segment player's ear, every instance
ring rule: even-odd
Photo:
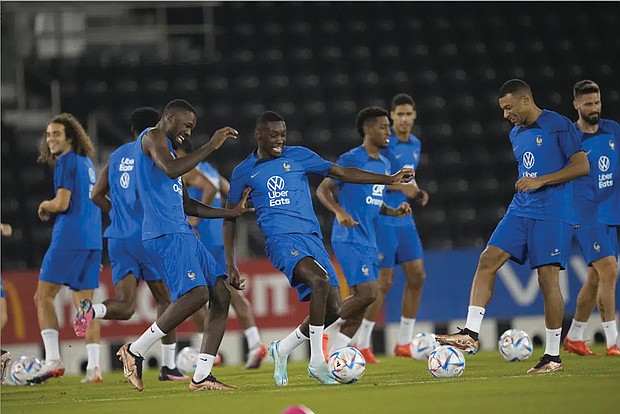
[[[578,110],[578,104],[576,100],[573,100],[573,106],[575,110]]]

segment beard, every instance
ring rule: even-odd
[[[599,123],[600,119],[600,113],[596,112],[583,117],[584,120],[588,123],[592,125],[596,125]]]

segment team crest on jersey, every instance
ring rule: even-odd
[[[541,146],[543,142],[542,136],[540,135],[539,134],[536,138],[536,140],[537,146]]]
[[[299,253],[298,250],[293,249],[293,250],[290,251],[291,255],[296,256],[298,256]]]
[[[384,259],[384,254],[380,252],[378,255],[378,258],[380,261]]]
[[[367,277],[369,274],[369,268],[365,265],[363,265],[361,269],[363,274],[363,275]]]
[[[283,167],[286,171],[290,171],[290,164],[289,164],[286,162],[283,163]]]
[[[191,270],[190,269],[187,273],[187,274],[189,278],[189,279],[193,281],[194,280],[196,276],[194,272]]]
[[[612,149],[610,150],[615,150],[615,145],[614,141],[610,139],[609,142],[609,147]]]
[[[593,247],[594,249],[597,253],[600,252],[600,248],[601,248],[599,244],[596,242],[594,242]]]

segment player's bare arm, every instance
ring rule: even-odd
[[[410,204],[404,201],[399,207],[395,209],[390,207],[385,204],[382,204],[379,213],[383,215],[397,217],[403,217],[412,213],[412,210]]]
[[[71,196],[71,191],[63,188],[59,188],[56,195],[53,199],[41,202],[38,208],[38,214],[39,218],[43,221],[47,221],[51,218],[50,214],[55,214],[65,212],[69,207]]]
[[[352,218],[350,214],[345,211],[340,205],[335,197],[334,192],[337,186],[331,178],[327,177],[321,183],[317,189],[316,193],[319,200],[323,205],[333,213],[334,213],[339,224],[346,227],[351,227],[359,223]]]
[[[337,165],[332,165],[329,170],[328,176],[332,178],[347,182],[363,184],[381,184],[388,185],[406,183],[412,180],[415,174],[412,168],[403,168],[393,175],[378,174],[351,167],[344,167]]]
[[[235,264],[235,253],[234,249],[236,238],[236,223],[235,218],[229,218],[224,220],[223,231],[223,239],[225,252],[227,280],[232,287],[238,290],[243,290],[245,287],[245,279],[242,279]],[[235,204],[227,203],[225,209],[233,209],[238,206]]]
[[[587,156],[584,151],[579,151],[571,156],[569,160],[569,164],[565,167],[553,173],[534,178],[530,177],[521,177],[515,184],[515,190],[521,192],[534,191],[544,186],[557,184],[569,181],[580,176],[589,174],[589,162]]]
[[[155,128],[150,130],[143,136],[142,143],[142,148],[145,154],[151,157],[157,166],[170,178],[175,179],[190,171],[214,151],[222,145],[224,141],[230,138],[237,138],[238,132],[231,127],[226,127],[220,129],[215,132],[210,141],[184,157],[174,158],[169,149],[168,144],[168,139],[162,130]]]
[[[111,209],[111,202],[107,194],[109,193],[110,189],[108,178],[109,164],[110,163],[106,164],[93,187],[91,198],[94,204],[98,206],[103,212],[108,213]]]
[[[217,190],[215,186],[208,177],[199,170],[197,166],[182,176],[182,178],[185,185],[199,189],[202,193],[200,202],[208,206],[211,205],[215,197]],[[192,216],[188,218],[189,223],[194,227],[199,223],[200,219],[201,218]]]
[[[415,201],[418,205],[424,206],[428,203],[429,199],[429,195],[426,191],[419,188],[415,179],[413,179],[408,183],[391,185],[387,187],[387,191],[400,191],[409,198]]]
[[[254,208],[248,208],[247,203],[249,196],[250,190],[249,188],[244,191],[241,201],[233,209],[222,208],[218,208],[206,205],[197,200],[190,198],[186,188],[184,184],[183,189],[183,202],[185,214],[201,218],[235,218],[247,213],[254,211]]]

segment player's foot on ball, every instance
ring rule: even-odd
[[[324,362],[316,366],[309,364],[307,369],[309,377],[316,379],[323,384],[328,385],[333,385],[339,383],[330,375],[329,370],[327,363]]]
[[[28,380],[28,383],[34,384],[38,384],[43,382],[50,378],[58,377],[62,377],[65,373],[65,369],[64,365],[60,359],[55,360],[45,361],[43,365],[41,370],[32,378]]]
[[[563,350],[582,356],[594,356],[596,355],[588,346],[585,341],[579,341],[571,340],[566,336],[563,342]]]
[[[137,391],[142,391],[144,388],[142,378],[143,364],[144,358],[133,354],[129,351],[130,343],[121,346],[116,355],[119,356],[119,360],[122,362],[123,366],[124,375]]]
[[[379,364],[380,362],[376,357],[372,351],[372,350],[369,346],[368,348],[360,349],[358,348],[359,352],[361,353],[364,358],[366,363],[369,364]]]
[[[614,345],[612,346],[607,348],[606,353],[607,356],[620,356],[620,350],[618,347],[618,345]]]
[[[329,337],[327,334],[323,333],[322,338],[322,351],[324,356],[324,360],[327,361],[328,361],[329,357],[328,346],[329,341]]]
[[[1,351],[0,373],[0,382],[4,384],[5,377],[7,370],[7,369],[10,365],[11,361],[11,357],[9,352],[3,349]]]
[[[87,299],[83,299],[80,303],[78,307],[78,311],[76,316],[73,322],[74,329],[76,336],[82,338],[86,337],[86,334],[91,321],[94,317],[94,312],[91,300]]]
[[[86,374],[84,378],[79,382],[83,383],[99,383],[103,382],[103,379],[101,375],[101,372],[99,367],[95,367],[95,368],[86,370]]]
[[[527,371],[528,374],[537,374],[555,372],[563,370],[563,365],[561,360],[559,356],[551,356],[545,353],[540,359],[538,363]]]
[[[411,358],[411,349],[410,344],[406,344],[402,345],[398,343],[395,347],[394,352],[395,356],[400,357],[407,357]]]
[[[232,385],[228,385],[223,383],[218,380],[213,375],[209,374],[206,378],[201,381],[197,383],[192,379],[189,384],[189,390],[192,391],[220,390],[235,390],[239,387]]]
[[[159,381],[184,381],[189,380],[189,377],[185,375],[176,367],[172,369],[166,366],[162,366],[160,370],[159,377]]]
[[[274,368],[274,372],[273,377],[277,386],[284,386],[288,385],[287,360],[287,356],[280,356],[279,351],[279,346],[282,340],[276,340],[271,343],[268,349],[269,354],[273,359],[275,363]]]
[[[476,335],[475,333],[467,329],[461,329],[460,331],[454,334],[444,335],[436,335],[437,342],[441,345],[450,345],[467,352],[470,354],[475,354],[478,350],[479,346],[479,342],[477,338],[472,337],[472,335]]]
[[[245,369],[256,369],[260,367],[264,358],[266,357],[267,353],[267,349],[264,344],[260,343],[260,344],[248,352],[246,364],[245,365]]]

